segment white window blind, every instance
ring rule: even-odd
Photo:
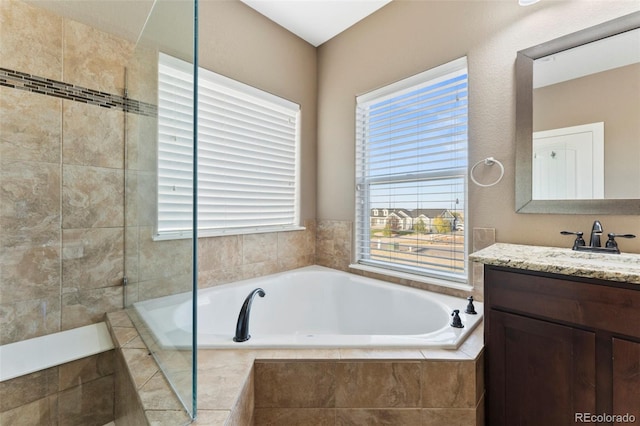
[[[459,283],[467,281],[464,219],[466,215],[467,167],[467,104],[468,90],[466,57],[457,60],[358,97],[356,109],[356,260],[359,264],[413,274],[425,275]]]
[[[191,233],[193,218],[193,110],[193,65],[160,53],[158,73],[158,219],[158,234],[174,234]]]
[[[292,102],[204,69],[199,69],[198,94],[198,223],[199,235],[231,234],[294,229],[299,226],[298,180],[299,130],[300,106]],[[192,144],[184,130],[189,128],[189,111],[181,107],[183,103],[188,103],[192,91],[188,73],[191,65],[161,53],[159,74],[158,234],[187,233],[191,226],[190,190],[192,169],[190,165]]]

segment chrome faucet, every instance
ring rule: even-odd
[[[239,342],[243,342],[249,340],[251,336],[249,334],[249,322],[251,305],[254,298],[256,294],[261,297],[265,297],[265,291],[261,288],[256,288],[247,296],[240,310],[237,322],[235,336],[232,341]]]
[[[619,234],[611,233],[607,234],[608,239],[604,247],[602,247],[600,237],[604,231],[601,223],[599,220],[595,220],[592,227],[589,245],[587,247],[583,238],[583,232],[561,231],[561,235],[577,235],[572,248],[572,249],[578,251],[602,252],[619,254],[620,251],[614,237],[629,238],[634,238],[637,236],[633,234]]]

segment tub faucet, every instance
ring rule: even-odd
[[[249,334],[249,321],[251,305],[254,298],[256,294],[261,297],[265,297],[265,291],[261,288],[256,288],[247,296],[240,310],[237,322],[235,336],[232,341],[239,342],[243,342],[249,340],[251,336]]]

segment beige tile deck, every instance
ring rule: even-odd
[[[482,367],[483,327],[481,324],[458,350],[374,349],[272,349],[261,350],[203,349],[198,351],[198,417],[194,425],[231,425],[268,424],[278,418],[300,419],[313,418],[319,421],[326,416],[327,424],[340,424],[363,419],[421,419],[417,424],[430,424],[444,418],[465,419],[464,424],[478,424],[484,385],[482,374],[472,374],[475,368]],[[107,314],[107,320],[113,337],[127,364],[130,376],[137,389],[141,403],[149,424],[160,425],[188,424],[189,420],[166,380],[149,354],[125,311]],[[424,384],[433,382],[433,373],[455,381],[464,392],[446,397]],[[388,377],[377,377],[386,371],[390,377],[397,376],[403,380],[387,382]],[[362,386],[377,390],[368,396],[360,392]],[[422,395],[428,395],[431,389],[438,397],[427,402]],[[184,358],[176,357],[180,368],[184,369]],[[320,384],[327,391],[319,397],[318,388]],[[304,392],[304,385],[307,381],[312,392]],[[387,394],[378,392],[383,381]],[[308,380],[299,381],[302,371]]]

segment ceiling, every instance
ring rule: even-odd
[[[392,0],[240,0],[276,23],[290,31],[314,46],[319,46],[372,13],[389,3]]]
[[[390,2],[392,0],[240,0],[247,5],[314,46],[318,46],[356,23]],[[154,0],[81,0],[25,0],[33,5],[50,10],[55,13],[89,25],[100,30],[114,34],[132,41],[136,41],[154,4]],[[202,1],[220,1],[218,0],[199,0]]]

